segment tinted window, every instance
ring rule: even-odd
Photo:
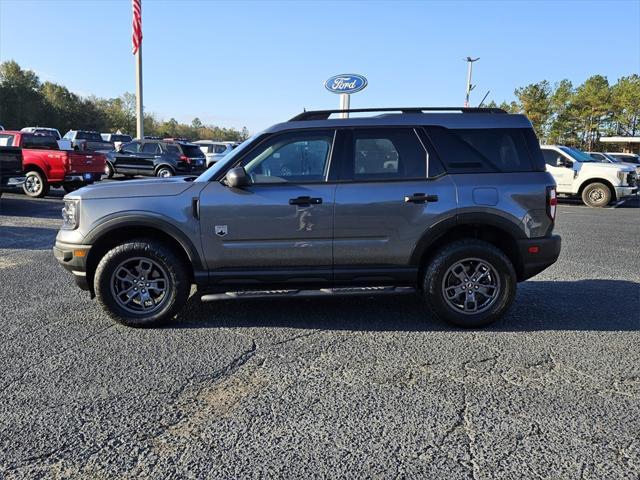
[[[203,153],[199,147],[194,145],[181,145],[182,150],[184,155],[191,158],[196,157],[202,157]]]
[[[251,152],[242,164],[255,183],[269,183],[288,182],[299,183],[324,181],[334,135],[332,131],[316,131],[314,132],[299,132],[280,135],[271,138]]]
[[[353,134],[353,162],[351,170],[352,178],[356,180],[375,180],[413,178],[426,178],[428,155],[413,129],[368,129],[366,130],[355,130]]]
[[[50,135],[22,135],[22,148],[38,149],[42,149],[57,150],[58,146],[56,138]]]
[[[600,161],[605,161],[606,159],[604,155],[599,153],[590,153],[589,155],[593,158]]]
[[[451,130],[441,127],[428,127],[427,131],[446,169],[452,173],[524,172],[534,170],[531,159],[530,148],[534,148],[537,155],[538,143],[527,139],[522,129],[461,129]],[[536,170],[541,170],[541,162],[538,156],[538,165]]]
[[[225,145],[213,145],[214,153],[219,154],[225,152],[227,148]]]
[[[110,141],[113,142],[129,142],[132,140],[131,136],[127,135],[119,135],[115,134],[117,135],[111,135],[110,137]]]
[[[155,143],[146,143],[143,145],[142,152],[144,153],[148,153],[152,154],[161,153],[160,149],[159,144]]]
[[[0,146],[11,146],[13,145],[14,135],[10,134],[0,134]]]
[[[76,136],[76,139],[85,140],[93,142],[102,142],[102,138],[100,134],[96,132],[83,132],[79,131]]]
[[[56,140],[60,139],[59,133],[54,130],[40,129],[35,129],[33,133],[52,136],[57,139]]]
[[[133,142],[129,143],[126,143],[121,145],[121,150],[126,153],[138,153],[140,149],[140,142]]]

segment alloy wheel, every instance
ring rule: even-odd
[[[458,312],[471,315],[483,312],[490,308],[499,296],[501,288],[500,279],[494,267],[486,261],[476,258],[467,258],[453,264],[445,273],[442,284],[442,294],[449,307]]]
[[[146,257],[133,257],[119,264],[112,273],[110,281],[112,294],[118,305],[127,312],[146,315],[151,314],[160,309],[168,298],[169,278],[164,268],[158,263]]]

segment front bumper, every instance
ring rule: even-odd
[[[54,257],[65,269],[71,272],[77,285],[84,290],[91,290],[86,277],[86,262],[88,253],[92,245],[85,245],[67,244],[56,240],[53,250]]]
[[[549,237],[517,240],[518,249],[521,261],[518,270],[518,281],[522,281],[532,277],[550,266],[557,261],[561,250],[561,237],[558,235],[553,235]]]
[[[638,186],[617,186],[613,188],[615,188],[616,198],[619,199],[635,194],[638,190]]]

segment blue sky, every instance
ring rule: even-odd
[[[461,60],[468,55],[482,57],[474,66],[472,104],[477,104],[489,89],[489,100],[512,100],[514,88],[543,79],[556,81],[567,78],[578,84],[594,73],[606,75],[612,83],[620,76],[640,72],[640,1],[556,1],[438,2],[434,1],[232,2],[177,0],[143,0],[143,45],[145,109],[161,118],[189,122],[196,116],[206,123],[239,128],[246,126],[253,132],[290,117],[303,109],[338,108],[338,96],[323,89],[323,81],[334,74],[350,72],[363,74],[370,81],[367,89],[352,96],[352,107],[461,105],[464,99],[466,64]],[[0,0],[0,61],[11,59],[39,74],[41,78],[63,84],[79,94],[113,97],[134,89],[134,58],[131,54],[131,2],[127,0],[92,0],[58,1]]]

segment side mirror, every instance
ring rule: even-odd
[[[225,178],[227,186],[234,188],[240,188],[251,185],[252,181],[250,176],[248,175],[243,167],[237,167],[229,170],[226,175]]]

